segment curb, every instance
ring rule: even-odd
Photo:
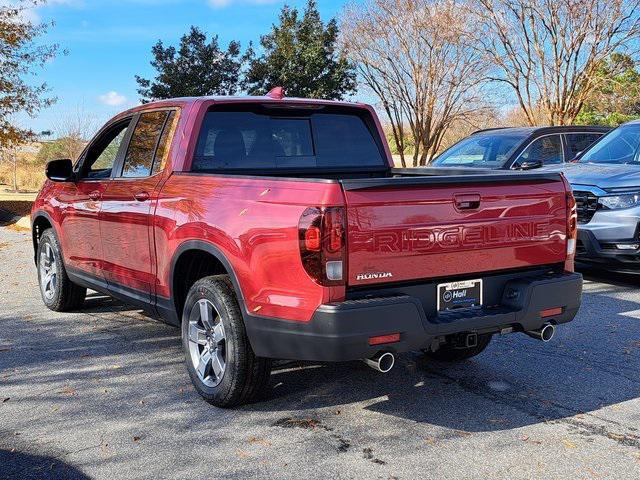
[[[30,216],[23,216],[18,219],[15,223],[16,226],[22,229],[31,230],[31,223]]]
[[[30,216],[13,216],[3,215],[0,218],[0,227],[6,227],[14,230],[21,231],[31,231],[31,225]],[[1,213],[6,213],[5,211]]]

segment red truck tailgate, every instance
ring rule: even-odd
[[[559,263],[566,259],[567,219],[565,186],[560,177],[539,176],[520,177],[515,181],[504,180],[504,175],[487,175],[476,180],[467,177],[464,182],[452,183],[426,178],[391,178],[384,181],[343,181],[347,208],[348,284],[352,286],[454,276]]]

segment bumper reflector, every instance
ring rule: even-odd
[[[553,308],[541,311],[540,312],[540,316],[543,318],[555,316],[562,314],[564,308],[560,307],[556,307],[558,308]]]
[[[393,334],[370,337],[369,340],[369,345],[377,345],[391,343],[400,342],[400,333],[395,333]]]

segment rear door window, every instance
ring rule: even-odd
[[[571,133],[569,134],[565,134],[565,138],[567,145],[568,156],[567,160],[573,160],[577,155],[585,150],[594,143],[601,138],[602,135],[598,133]]]
[[[192,166],[193,171],[220,170],[300,169],[321,167],[334,168],[364,168],[374,166],[381,167],[388,166],[371,127],[362,111],[347,112],[343,109],[339,112],[312,111],[294,109],[271,111],[267,108],[257,108],[252,111],[236,111],[214,110],[207,113],[200,131]]]
[[[155,154],[163,128],[170,111],[158,111],[148,112],[141,114],[133,132],[125,157],[122,172],[122,177],[145,177],[151,174]]]

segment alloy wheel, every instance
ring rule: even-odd
[[[55,295],[58,282],[57,281],[57,264],[54,252],[50,244],[49,243],[45,243],[41,252],[39,264],[40,272],[40,285],[43,294],[47,300],[51,300]]]
[[[220,315],[212,303],[206,299],[201,299],[192,306],[189,316],[188,335],[190,359],[199,379],[208,387],[216,387],[222,380],[226,367],[226,339],[224,326]]]

